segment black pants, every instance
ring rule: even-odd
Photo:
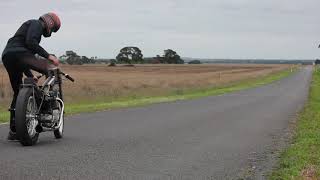
[[[28,74],[30,77],[30,73],[26,73],[26,72],[30,72],[30,68],[31,69],[43,74],[47,74],[47,73],[49,66],[48,62],[45,60],[40,60],[36,58],[33,54],[27,52],[25,53],[17,52],[19,53],[8,53],[4,56],[2,60],[5,67],[8,73],[10,80],[11,85],[14,93],[11,105],[10,106],[11,111],[10,116],[10,129],[15,132],[14,111],[16,103],[16,100],[19,92],[20,86],[22,83],[23,73]]]

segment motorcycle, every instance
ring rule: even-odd
[[[70,81],[74,82],[73,78],[56,67],[56,68],[49,69],[46,79],[42,85],[39,87],[33,78],[25,78],[23,83],[20,88],[16,103],[15,116],[16,130],[17,136],[20,142],[24,146],[33,146],[38,142],[39,134],[43,132],[53,131],[55,138],[59,139],[63,138],[64,126],[64,106],[62,86],[62,78],[63,76]],[[39,79],[45,75],[42,75],[37,78]]]

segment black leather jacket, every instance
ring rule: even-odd
[[[22,24],[22,25],[15,34],[12,38],[10,38],[2,54],[2,58],[5,54],[9,53],[20,52],[29,52],[33,54],[37,54],[45,58],[48,58],[49,56],[48,52],[39,45],[43,32],[44,29],[42,24],[41,24],[40,20],[29,20]]]

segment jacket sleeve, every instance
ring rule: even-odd
[[[28,49],[35,53],[36,53],[41,56],[45,58],[47,58],[49,57],[49,53],[43,48],[39,45],[39,41],[41,40],[42,32],[43,31],[42,28],[41,24],[35,21],[33,23],[32,21],[27,32],[25,43],[26,43]]]

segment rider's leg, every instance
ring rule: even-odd
[[[13,72],[9,73],[9,76],[12,88],[14,93],[13,96],[9,111],[10,111],[10,130],[14,132],[16,131],[15,126],[15,107],[17,98],[19,91],[19,87],[22,83],[22,76],[23,76],[22,72],[16,72],[12,73]]]
[[[38,72],[46,75],[48,72],[49,67],[50,69],[50,65],[47,60],[45,60],[37,59],[33,54],[29,53],[26,53],[18,57],[19,59],[20,66],[25,70],[27,69],[31,69]]]
[[[6,55],[3,59],[3,63],[8,73],[11,85],[14,93],[10,107],[9,112],[10,110],[10,130],[8,138],[10,140],[15,140],[15,130],[16,132],[15,123],[15,107],[16,101],[19,91],[19,87],[22,82],[22,78],[23,74],[19,67],[15,66],[17,65],[15,56],[11,54],[12,55]]]

